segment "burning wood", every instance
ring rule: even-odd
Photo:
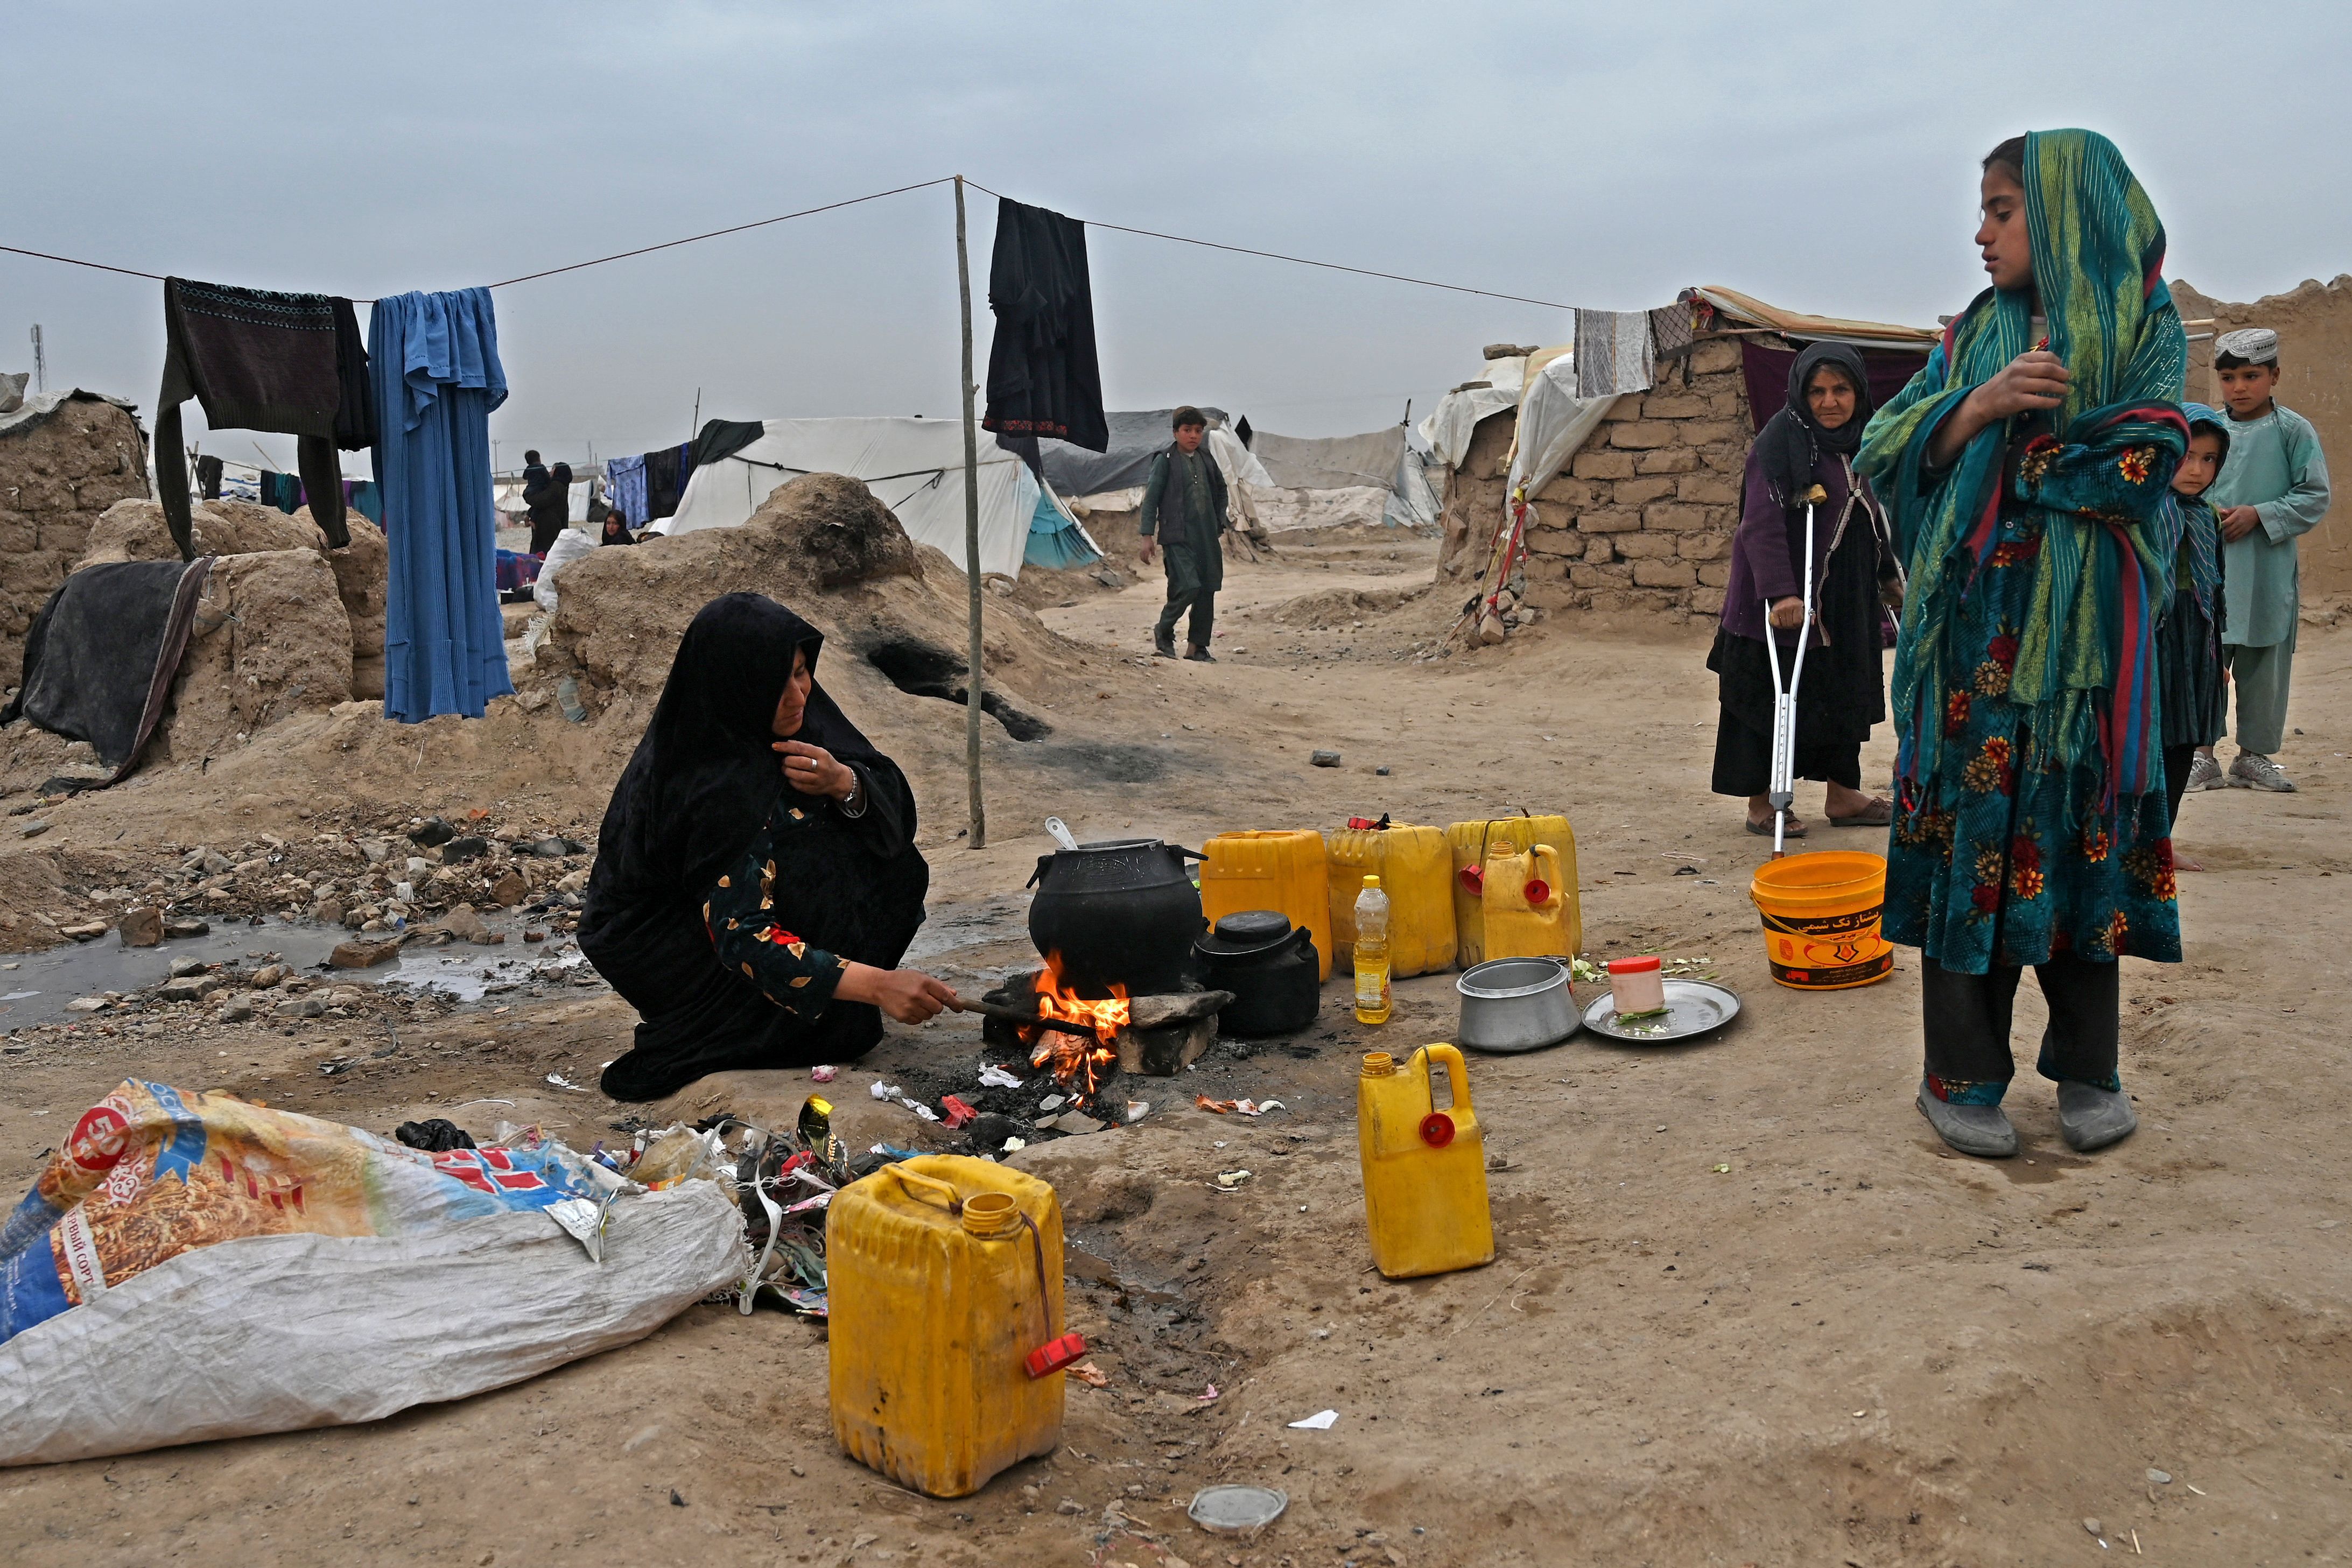
[[[1073,1085],[1083,1073],[1085,1092],[1091,1095],[1097,1088],[1101,1070],[1115,1064],[1119,1057],[1114,1041],[1130,1020],[1130,1005],[1123,987],[1113,985],[1110,998],[1096,1000],[1078,998],[1062,978],[1058,965],[1050,961],[1035,978],[1035,1001],[1039,1015],[1084,1024],[1094,1030],[1094,1040],[1056,1030],[1023,1029],[1023,1035],[1034,1035],[1031,1056],[1032,1066],[1051,1066],[1057,1082]]]

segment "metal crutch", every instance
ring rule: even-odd
[[[1827,499],[1825,490],[1817,484],[1805,495],[1806,520],[1801,592],[1801,617],[1798,632],[1798,642],[1786,688],[1782,688],[1775,631],[1770,622],[1772,601],[1769,596],[1764,600],[1766,643],[1775,692],[1774,726],[1770,768],[1768,779],[1768,800],[1774,810],[1774,859],[1784,858],[1786,818],[1793,801],[1793,753],[1798,690],[1809,645],[1812,614],[1812,567],[1816,507]]]

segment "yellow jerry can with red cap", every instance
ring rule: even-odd
[[[1381,1275],[1391,1279],[1421,1276],[1486,1265],[1495,1255],[1482,1131],[1473,1105],[1463,1056],[1453,1044],[1434,1043],[1416,1051],[1401,1064],[1387,1051],[1364,1056],[1359,1081],[1359,1140],[1368,1227],[1373,1260]],[[1437,1105],[1433,1071],[1444,1071],[1451,1103]]]
[[[1015,1462],[1052,1452],[1062,1440],[1066,1366],[1085,1354],[1084,1342],[1063,1328],[1063,1221],[1052,1186],[1010,1166],[959,1155],[922,1155],[886,1166],[836,1193],[826,1218],[830,1400],[837,1440],[845,1453],[905,1486],[940,1499],[968,1496]]]
[[[1559,873],[1546,879],[1562,896],[1568,945],[1557,953],[1573,956],[1583,946],[1575,837],[1566,816],[1558,814],[1525,815],[1456,822],[1446,830],[1453,877],[1452,896],[1455,911],[1458,962],[1465,968],[1488,959],[1514,955],[1494,950],[1486,941],[1483,884],[1489,852],[1499,844],[1525,852],[1539,842],[1552,847],[1559,858]]]
[[[1329,979],[1333,967],[1332,899],[1327,846],[1322,833],[1309,830],[1234,831],[1217,834],[1205,841],[1199,881],[1203,915],[1212,927],[1226,915],[1271,909],[1286,915],[1295,926],[1310,931],[1318,959],[1318,983]],[[1360,883],[1350,883],[1349,899]]]
[[[1353,964],[1354,906],[1367,875],[1378,875],[1391,905],[1389,953],[1391,976],[1400,978],[1451,968],[1456,948],[1455,917],[1451,892],[1451,858],[1444,831],[1433,826],[1393,823],[1387,826],[1351,827],[1327,834],[1329,918],[1336,965],[1344,971]]]
[[[1572,891],[1562,886],[1563,866],[1559,852],[1549,844],[1538,843],[1523,852],[1499,841],[1490,849],[1482,877],[1481,909],[1484,961],[1512,957],[1571,956],[1576,953]]]

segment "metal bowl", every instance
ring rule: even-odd
[[[1553,1046],[1570,1038],[1580,1027],[1579,1011],[1569,985],[1569,967],[1565,960],[1550,957],[1510,957],[1492,960],[1475,966],[1459,976],[1455,986],[1462,998],[1458,1043],[1466,1049],[1496,1053],[1522,1052]]]

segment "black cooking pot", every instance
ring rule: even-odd
[[[1205,925],[1199,893],[1187,873],[1185,856],[1203,857],[1155,839],[1091,842],[1041,857],[1029,884],[1036,888],[1028,915],[1028,929],[1039,955],[1058,964],[1066,983],[1081,998],[1107,998],[1117,984],[1132,996],[1174,993],[1194,979],[1192,945]]]
[[[1297,1032],[1314,1023],[1319,1009],[1319,958],[1307,928],[1294,928],[1286,915],[1272,911],[1252,911],[1225,915],[1193,945],[1208,988],[1231,991],[1235,998],[1218,1013],[1219,1033],[1236,1036],[1268,1036]]]

